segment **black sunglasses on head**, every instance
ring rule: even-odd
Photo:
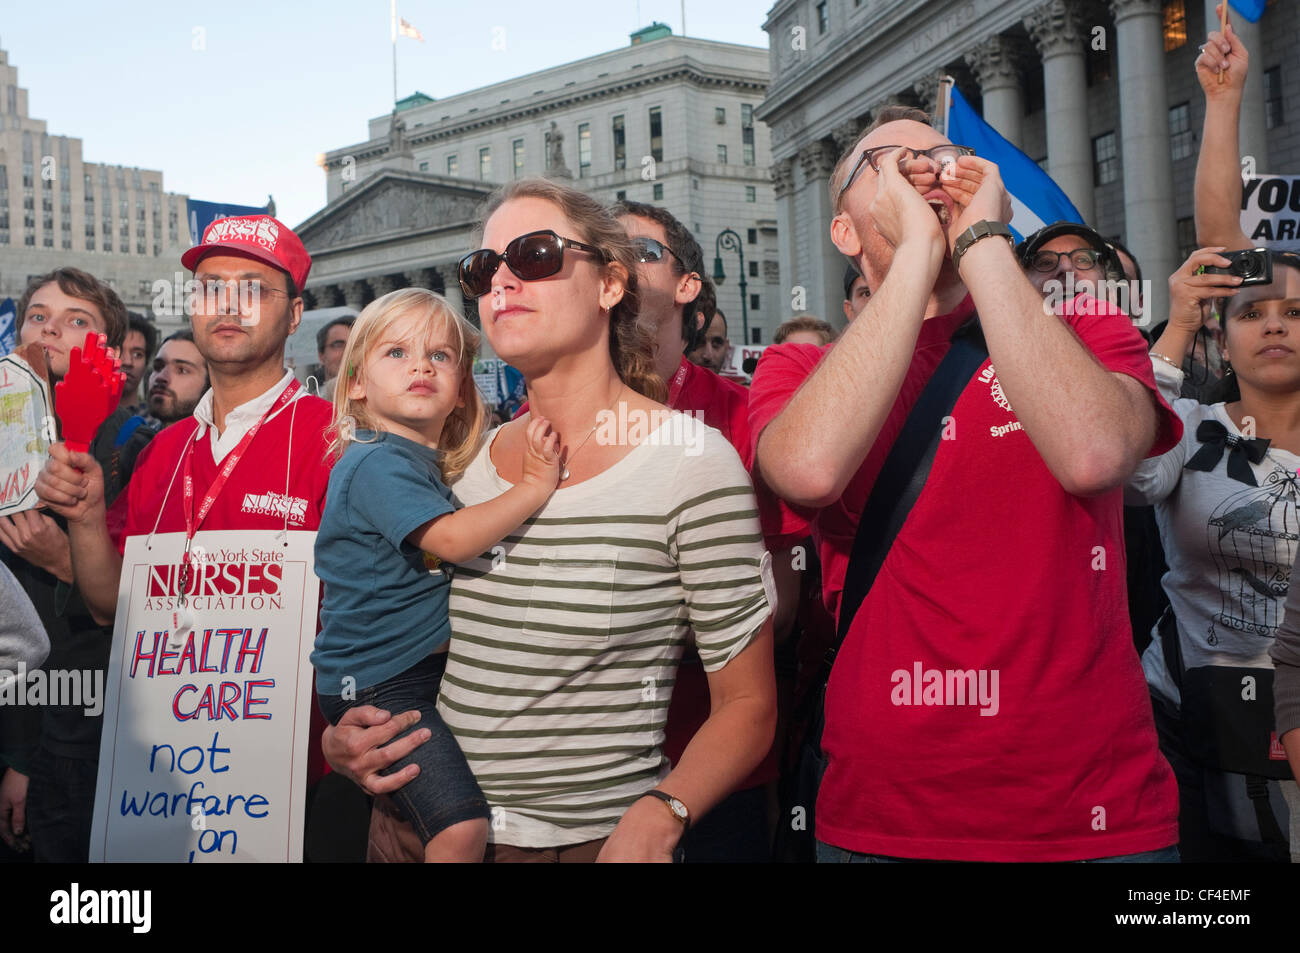
[[[551,230],[541,230],[522,235],[511,241],[500,255],[490,249],[479,249],[462,258],[458,266],[458,278],[465,296],[479,297],[490,291],[493,279],[501,263],[505,263],[511,272],[523,281],[533,281],[553,276],[562,269],[565,248],[588,252],[604,262],[607,257],[600,249],[572,239],[563,238]]]

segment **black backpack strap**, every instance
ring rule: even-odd
[[[1257,775],[1245,775],[1247,794],[1253,805],[1261,839],[1267,843],[1288,845],[1288,837],[1283,834],[1269,803],[1269,780]]]
[[[1162,655],[1169,675],[1174,685],[1181,691],[1183,682],[1184,666],[1182,656],[1180,639],[1172,606],[1165,608],[1158,622],[1157,631],[1161,638]]]
[[[977,318],[972,318],[956,332],[949,348],[920,395],[890,451],[866,503],[853,544],[842,593],[836,639],[825,660],[829,668],[874,580],[926,482],[940,442],[942,419],[950,413],[971,378],[989,356]]]

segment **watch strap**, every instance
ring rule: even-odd
[[[653,789],[646,792],[642,797],[654,797],[664,802],[675,819],[682,823],[684,831],[690,829],[690,817],[689,810],[681,800],[658,789]],[[680,805],[685,814],[684,818],[679,814],[673,804]]]
[[[995,235],[1005,238],[1014,251],[1015,245],[1015,238],[1009,227],[1003,223],[990,220],[983,220],[972,225],[960,235],[955,243],[952,259],[954,270],[958,270],[960,261],[967,251],[977,242],[985,238]]]

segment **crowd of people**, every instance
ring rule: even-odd
[[[262,215],[256,229],[213,228],[181,260],[201,286],[257,281],[258,320],[197,297],[190,327],[163,340],[95,277],[69,267],[35,279],[19,304],[19,342],[41,344],[56,382],[88,330],[118,351],[129,383],[86,453],[55,441],[36,484],[41,508],[0,517],[0,668],[106,669],[126,539],[143,534],[292,528],[315,531],[315,570],[322,584],[308,781],[307,858],[389,861],[1285,861],[1300,854],[1300,593],[1289,586],[1300,530],[1300,256],[1272,253],[1270,282],[1242,281],[1237,118],[1249,58],[1230,27],[1210,34],[1195,65],[1207,106],[1196,184],[1197,249],[1169,279],[1171,313],[1149,341],[1133,320],[1145,304],[1137,258],[1084,223],[1055,223],[1016,243],[1009,195],[995,164],[944,138],[916,108],[886,106],[833,170],[831,238],[845,258],[843,330],[807,314],[783,323],[747,385],[723,375],[729,335],[696,238],[665,208],[625,201],[610,207],[560,182],[525,178],[498,189],[481,213],[481,247],[461,259],[458,281],[477,323],[429,289],[395,290],[317,332],[326,388],[310,394],[284,366],[285,340],[298,329],[312,259],[291,229]],[[86,860],[104,719],[71,707],[0,708],[0,834],[12,859]],[[527,402],[512,419],[492,421],[472,378],[480,336],[527,380]],[[610,418],[654,420],[642,438],[607,439]],[[237,501],[269,492],[302,506],[252,512]],[[1135,292],[1121,303],[1097,290],[1124,283]]]

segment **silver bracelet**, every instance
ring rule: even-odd
[[[1149,352],[1151,356],[1163,361],[1181,372],[1182,368],[1181,364],[1154,350]]]

